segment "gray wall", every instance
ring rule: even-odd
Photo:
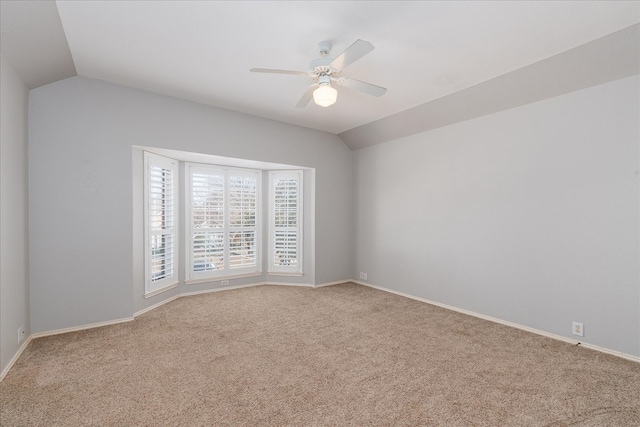
[[[354,152],[355,237],[356,243],[353,277],[363,270],[372,284],[571,338],[572,320],[585,323],[584,342],[640,357],[639,142],[639,80],[638,75],[434,130]]]
[[[0,262],[0,373],[4,371],[21,346],[17,339],[17,329],[25,325],[25,340],[30,334],[29,285],[28,268],[28,192],[27,169],[27,121],[28,89],[5,58],[0,55],[0,91],[1,95],[0,118],[0,173],[0,239],[1,243]]]
[[[315,232],[315,277],[296,280],[319,283],[348,279],[351,275],[351,169],[352,153],[337,136],[312,130],[88,79],[75,77],[33,90],[30,95],[29,126],[31,261],[31,298],[33,332],[40,332],[124,318],[149,305],[170,297],[171,291],[146,300],[140,299],[142,289],[140,253],[134,254],[134,212],[139,218],[138,199],[134,207],[134,195],[139,196],[132,170],[140,167],[134,163],[139,156],[131,146],[145,146],[315,168],[316,193]],[[205,285],[192,285],[182,291],[199,290]]]

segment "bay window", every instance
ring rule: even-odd
[[[144,297],[150,297],[178,286],[179,282],[192,284],[263,275],[263,261],[269,276],[303,276],[303,170],[269,170],[274,164],[233,160],[232,166],[187,162],[144,151]],[[263,195],[262,184],[263,174],[268,183]],[[264,165],[265,169],[241,168],[245,164],[250,167]],[[185,193],[179,198],[178,189],[182,189]],[[179,230],[184,230],[184,236],[177,235]],[[178,215],[178,209],[185,215]]]

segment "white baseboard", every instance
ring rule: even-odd
[[[101,322],[90,324],[73,327],[66,328],[44,332],[36,333],[33,334],[28,338],[33,339],[49,336],[67,333],[74,332],[82,330],[96,328],[106,326],[133,321],[135,317],[128,317],[114,320]]]
[[[223,291],[251,287],[259,286],[265,284],[262,282],[254,283],[241,285],[227,286],[222,287],[197,291],[189,292],[182,293],[176,296],[176,298],[204,294]]]
[[[133,315],[134,318],[170,302],[182,297],[191,296],[236,289],[260,286],[266,285],[285,286],[312,287],[326,286],[334,284],[345,283],[351,280],[341,281],[318,285],[295,283],[269,281],[252,283],[232,286],[226,286],[217,288],[181,293],[144,309],[137,312]]]
[[[0,381],[2,381],[6,375],[21,355],[31,341],[37,338],[61,334],[105,326],[127,322],[134,320],[133,316],[114,320],[67,328],[32,334],[28,337],[16,353],[7,366],[0,374]]]
[[[426,299],[386,288],[373,285],[369,283],[356,280],[352,280],[352,282],[379,290],[387,292],[436,306],[486,320],[526,331],[572,344],[598,351],[620,357],[629,360],[640,363],[640,357],[609,349],[569,338],[559,335],[529,327],[478,313],[448,305]]]
[[[168,299],[159,302],[139,311],[134,313],[133,316],[134,319],[139,316],[154,309],[173,301],[181,296],[182,296],[182,294],[178,294],[168,298]]]
[[[348,279],[350,280],[344,280],[332,282],[327,282],[319,284],[314,285],[315,289],[316,288],[331,286],[352,282],[354,280]]]
[[[21,346],[5,368],[0,374],[0,382],[3,380],[6,375],[17,361],[19,359],[23,352],[31,341],[32,340],[32,336],[30,335]]]
[[[314,285],[312,284],[298,283],[280,282],[270,281],[266,281],[254,285],[256,286],[267,285],[282,286],[286,286],[305,287],[314,287]]]

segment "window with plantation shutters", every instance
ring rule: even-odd
[[[144,158],[145,166],[145,178],[144,182],[145,204],[145,295],[154,294],[166,288],[177,285],[177,277],[178,265],[177,248],[178,242],[176,233],[178,220],[177,215],[177,161],[150,154],[145,152]]]
[[[188,233],[187,280],[193,280],[256,273],[262,270],[259,255],[259,203],[261,172],[257,171],[188,164],[189,197],[187,201]]]
[[[225,171],[212,168],[191,168],[191,189],[190,193],[191,199],[191,261],[188,265],[191,270],[191,278],[206,277],[212,272],[225,270],[225,253],[224,249],[225,235]]]
[[[302,275],[302,183],[303,171],[270,172],[270,204],[269,227],[269,273],[298,275]]]
[[[229,201],[229,268],[232,270],[249,268],[255,270],[257,266],[257,203],[257,175],[249,175],[230,172],[228,177]]]

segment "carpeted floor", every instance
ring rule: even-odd
[[[0,385],[0,425],[5,426],[468,426],[640,426],[640,364],[354,284],[345,284],[322,288],[262,286],[181,298],[126,323],[34,340]]]

